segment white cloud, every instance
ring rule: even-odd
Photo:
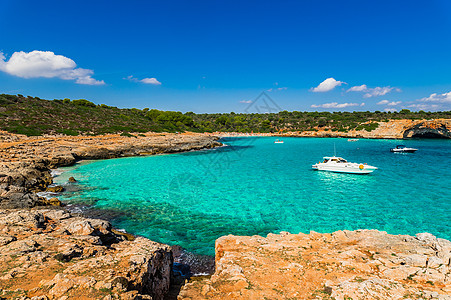
[[[145,78],[139,81],[146,84],[158,85],[161,85],[161,81],[160,83],[156,78]]]
[[[328,103],[317,105],[314,104],[310,106],[313,108],[343,108],[357,106],[363,106],[366,104],[364,103],[343,103],[331,102],[333,103]]]
[[[419,110],[435,110],[439,108],[439,105],[435,104],[413,104],[408,106],[409,108],[413,108]]]
[[[61,55],[56,55],[50,51],[38,51],[36,50],[28,53],[22,51],[13,53],[9,60],[6,60],[6,58],[2,52],[0,52],[0,71],[22,78],[37,78],[41,77],[48,78],[58,78],[66,80],[75,80],[76,83],[90,85],[104,85],[106,82],[97,80],[91,77],[95,73],[89,69],[78,68],[75,62],[71,59]]]
[[[381,87],[369,88],[365,84],[358,86],[354,86],[348,89],[347,92],[365,92],[364,97],[364,98],[368,98],[373,97],[386,95],[392,91],[400,92],[402,91],[398,88],[390,87],[391,86]]]
[[[428,97],[420,99],[419,101],[430,102],[450,103],[451,103],[451,92],[449,92],[447,93],[440,94],[434,93],[432,94]]]
[[[242,100],[238,102],[243,103],[245,103],[249,104],[253,102],[252,100]]]
[[[277,88],[271,88],[267,90],[267,92],[278,91],[286,90],[289,88],[285,87],[281,87]]]
[[[398,110],[395,108],[385,108],[384,111],[389,112],[394,112]]]
[[[394,101],[390,102],[389,100],[383,100],[381,101],[376,104],[381,105],[395,106],[400,104],[401,103],[403,102],[401,101]]]
[[[358,92],[365,91],[367,90],[367,86],[364,84],[359,86],[354,86],[348,89],[347,92],[353,91]]]
[[[335,80],[334,78],[327,78],[327,79],[320,83],[317,87],[309,89],[313,92],[327,92],[332,90],[337,86],[339,86],[343,84],[347,84],[344,82]]]
[[[161,85],[161,81],[160,83],[156,78],[148,78],[140,79],[136,78],[131,75],[129,76],[123,79],[125,79],[134,82],[140,82],[145,84],[160,85]]]
[[[398,88],[388,86],[386,87],[381,87],[369,88],[365,91],[366,93],[365,95],[364,93],[364,98],[368,98],[373,97],[382,96],[387,94],[393,90],[394,90],[398,92],[402,91]]]

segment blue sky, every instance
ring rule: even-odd
[[[246,1],[40,1],[2,0],[0,8],[0,93],[31,95],[47,99],[80,98],[115,106],[201,112],[242,112],[264,90],[281,109],[307,111],[399,110],[405,108],[413,110],[451,110],[451,1]]]

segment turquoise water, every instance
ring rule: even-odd
[[[451,140],[408,140],[401,143],[420,150],[413,154],[391,154],[388,149],[401,142],[390,140],[361,140],[349,143],[347,139],[321,138],[284,138],[284,144],[273,144],[274,138],[229,138],[222,141],[230,146],[212,150],[155,156],[126,158],[98,161],[78,165],[56,178],[55,182],[65,182],[69,176],[74,176],[85,189],[75,193],[66,193],[62,198],[67,203],[87,203],[100,210],[110,210],[114,212],[113,224],[132,233],[145,236],[153,240],[169,244],[178,244],[190,251],[202,254],[214,254],[214,243],[216,238],[227,234],[244,235],[265,235],[271,232],[289,231],[293,233],[314,231],[329,232],[345,229],[379,229],[394,234],[415,234],[419,232],[429,232],[441,238],[451,239]],[[367,163],[380,168],[370,175],[338,174],[311,170],[311,166],[325,156],[333,154],[334,142],[339,155],[353,162]]]

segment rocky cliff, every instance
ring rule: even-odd
[[[451,120],[447,119],[441,119],[439,120],[431,120],[418,123],[405,130],[403,134],[403,138],[451,138]]]
[[[312,232],[308,234],[269,234],[266,238],[258,236],[247,237],[227,236],[219,238],[216,242],[216,270],[213,276],[190,282],[183,287],[178,299],[333,299],[338,300],[361,299],[443,299],[451,299],[451,241],[437,238],[427,233],[416,234],[416,237],[401,235],[390,235],[384,232],[372,230],[360,230],[358,231],[340,231],[330,234],[323,234]]]
[[[451,119],[437,119],[435,120],[390,120],[386,122],[378,122],[379,124],[378,128],[369,132],[365,130],[351,130],[348,132],[342,132],[319,129],[318,131],[290,132],[282,135],[285,136],[313,137],[334,137],[357,138],[388,139],[424,138],[442,138],[446,139],[451,138]]]
[[[51,168],[70,165],[81,159],[102,159],[163,153],[170,153],[211,148],[219,145],[216,137],[206,136],[198,134],[147,134],[142,136],[128,137],[113,135],[90,137],[57,137],[53,136],[39,137],[30,137],[15,135],[4,132],[0,134],[0,208],[18,208],[33,207],[43,202],[33,192],[45,190],[52,181],[50,173]]]
[[[169,246],[153,242],[147,239],[139,237],[133,240],[127,240],[125,236],[113,230],[109,222],[96,219],[90,219],[74,216],[62,210],[54,209],[43,209],[39,210],[0,210],[0,298],[31,299],[163,299],[169,288],[172,263],[172,253]]]

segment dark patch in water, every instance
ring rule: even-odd
[[[189,278],[200,274],[205,275],[213,274],[215,269],[215,256],[197,254],[190,252],[178,245],[173,245],[171,248],[174,258],[174,276],[183,281]],[[67,205],[67,209],[72,212],[81,214],[83,217],[97,219],[101,219],[113,222],[123,217],[124,213],[123,211],[112,209],[98,209],[91,206],[78,203],[79,204],[73,204]]]
[[[174,263],[177,263],[177,270],[182,274],[189,277],[193,275],[202,274],[213,274],[215,269],[215,260],[214,256],[196,254],[188,251],[180,246],[176,245],[171,247],[174,257]]]
[[[122,211],[111,209],[98,209],[91,207],[87,207],[87,209],[83,211],[83,216],[88,217],[86,218],[101,219],[106,220],[111,222],[120,217],[123,213]]]

